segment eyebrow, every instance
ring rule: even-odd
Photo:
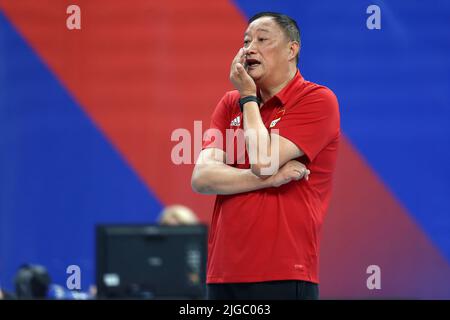
[[[259,29],[256,29],[256,31],[271,32],[269,30],[261,28],[257,28]],[[244,36],[247,36],[248,34],[248,32],[246,32],[245,31]]]

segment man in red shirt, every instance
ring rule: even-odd
[[[231,66],[230,79],[237,90],[226,93],[217,106],[212,116],[211,129],[215,130],[205,142],[192,176],[192,188],[200,193],[217,195],[209,234],[207,276],[208,299],[318,299],[318,264],[321,227],[329,202],[340,134],[338,102],[332,91],[325,87],[304,80],[297,68],[300,45],[300,35],[296,22],[288,16],[276,13],[264,12],[251,18],[244,37],[244,48],[240,49]],[[240,148],[241,141],[245,141],[244,148]]]

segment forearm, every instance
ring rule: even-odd
[[[261,169],[272,165],[273,159],[271,159],[271,137],[261,118],[259,107],[255,102],[250,102],[245,105],[243,116],[244,128],[246,139],[246,146],[252,170],[255,175],[261,176],[262,174]],[[270,175],[276,172],[272,172]]]
[[[240,169],[232,167],[223,163],[217,163],[200,165],[196,167],[192,178],[192,188],[199,193],[206,194],[221,194],[226,195],[235,194],[257,190],[271,186],[271,181],[268,179],[263,179],[257,176],[249,169]]]

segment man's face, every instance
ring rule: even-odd
[[[262,17],[252,22],[248,27],[245,33],[244,38],[245,67],[248,73],[257,83],[276,75],[276,71],[285,70],[289,63],[289,41],[281,29],[271,17]]]

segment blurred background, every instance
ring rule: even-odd
[[[189,186],[193,165],[174,165],[171,160],[171,150],[178,143],[170,140],[176,128],[184,128],[194,133],[194,121],[202,121],[203,130],[207,130],[212,111],[225,91],[233,89],[228,77],[230,63],[242,43],[247,18],[260,11],[278,11],[292,16],[299,24],[302,40],[299,68],[305,79],[331,87],[339,99],[343,134],[335,179],[333,199],[325,221],[321,251],[321,298],[387,298],[450,299],[450,109],[450,2],[442,0],[339,1],[193,0],[132,0],[0,0],[0,287],[13,292],[15,272],[25,263],[35,263],[46,267],[54,283],[65,286],[68,265],[78,265],[81,271],[81,291],[87,291],[95,282],[95,226],[99,224],[156,224],[166,206],[181,204],[192,210],[200,222],[209,225],[214,197],[195,194]],[[78,5],[81,11],[81,29],[69,30],[66,25],[68,5]],[[369,290],[366,284],[370,265],[379,265],[381,272],[381,290]],[[371,14],[365,11],[372,4],[380,7],[381,29],[370,30],[366,23]]]

